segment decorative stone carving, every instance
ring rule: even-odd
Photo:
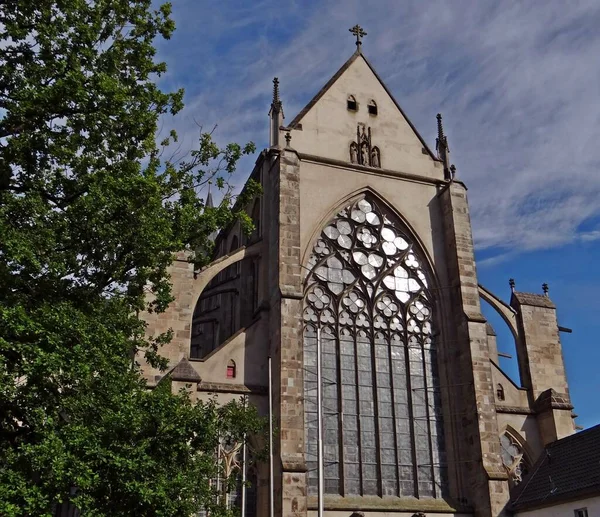
[[[350,146],[350,159],[351,163],[359,163],[358,154],[358,146],[356,142],[352,142]]]
[[[351,142],[349,150],[351,163],[378,168],[381,168],[381,157],[379,148],[371,144],[371,127],[366,128],[364,125],[360,124],[357,127],[357,139],[358,140]]]
[[[371,166],[379,168],[380,166],[379,150],[376,146],[371,149]]]

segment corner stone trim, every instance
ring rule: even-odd
[[[539,413],[547,410],[558,409],[572,410],[573,406],[570,401],[569,396],[566,394],[557,393],[554,389],[551,388],[541,393],[534,404],[535,411]]]

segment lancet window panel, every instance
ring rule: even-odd
[[[309,493],[317,492],[317,340],[321,339],[324,449],[324,490],[328,494],[387,496],[442,497],[446,483],[446,466],[432,312],[434,307],[425,268],[420,254],[395,217],[380,209],[375,200],[363,198],[340,211],[324,229],[314,246],[309,261],[309,273],[305,282],[304,323],[305,419]]]

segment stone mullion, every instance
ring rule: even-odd
[[[375,335],[373,321],[373,308],[371,308],[370,334],[372,378],[373,384],[373,405],[375,436],[375,440],[377,455],[377,480],[378,492],[381,497],[383,495],[382,466],[381,448],[380,443],[381,441],[379,415],[379,401],[377,375],[377,358],[375,342]]]
[[[364,481],[362,465],[362,429],[361,420],[360,401],[359,378],[358,342],[357,337],[357,329],[354,321],[353,328],[354,354],[355,368],[356,403],[357,432],[358,458],[358,466],[360,490],[361,495],[364,495]]]
[[[408,321],[406,309],[403,314],[404,326],[405,360],[406,383],[407,389],[407,398],[408,414],[410,425],[411,448],[413,464],[413,473],[414,497],[419,497],[418,474],[418,467],[416,450],[415,427],[415,423],[413,407],[413,396],[411,382],[410,353],[409,355],[409,337],[407,327]]]
[[[432,436],[431,429],[431,422],[428,385],[428,380],[425,357],[425,351],[424,340],[422,339],[420,344],[422,353],[423,377],[426,417],[428,440],[430,459],[430,468],[433,484],[434,498],[436,493],[435,478],[435,471],[433,463],[434,458],[433,457]]]
[[[339,486],[339,491],[342,496],[345,496],[345,487],[346,469],[344,451],[344,441],[343,412],[344,408],[343,403],[343,387],[341,365],[342,361],[339,318],[341,307],[341,297],[337,304],[337,309],[335,315],[335,333],[337,362],[336,365],[336,374],[338,401],[338,436],[339,448],[338,452]]]
[[[389,372],[391,396],[393,425],[395,454],[396,468],[397,484],[397,495],[401,497],[401,470],[399,452],[399,445],[397,424],[396,411],[396,404],[395,387],[393,371],[392,341],[391,331],[390,333],[389,329],[386,333],[388,348]]]

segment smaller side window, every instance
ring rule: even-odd
[[[226,377],[229,379],[232,379],[236,377],[236,365],[234,361],[230,360],[227,365]]]
[[[358,111],[358,105],[356,100],[354,96],[353,95],[349,95],[347,99],[347,109],[350,111]]]
[[[587,508],[582,508],[574,510],[574,517],[588,517],[588,512]]]
[[[373,100],[371,100],[368,105],[368,113],[371,115],[376,115],[378,114],[378,110],[376,102]]]

